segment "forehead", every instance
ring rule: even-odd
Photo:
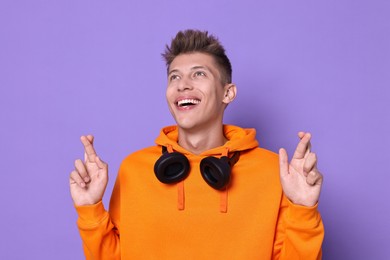
[[[179,54],[172,62],[169,67],[169,71],[176,70],[182,71],[191,69],[192,68],[202,66],[200,67],[204,67],[208,69],[214,73],[218,73],[219,75],[219,71],[216,63],[214,58],[210,55],[204,53],[197,52],[193,53]]]

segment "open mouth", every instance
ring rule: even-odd
[[[201,101],[198,99],[182,99],[177,102],[177,106],[181,108],[192,106],[199,104]]]

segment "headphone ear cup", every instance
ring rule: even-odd
[[[171,153],[164,153],[156,162],[154,166],[154,171],[157,178],[160,182],[167,184],[175,183],[179,182],[183,180],[188,176],[190,167],[188,159],[182,154],[177,152]]]
[[[206,183],[215,189],[221,190],[227,186],[230,180],[231,168],[228,162],[228,158],[224,156],[219,159],[214,157],[207,157],[202,160],[200,164],[200,169],[202,176]]]

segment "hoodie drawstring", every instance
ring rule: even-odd
[[[178,196],[177,201],[177,206],[178,210],[184,210],[185,208],[185,196],[184,185],[184,181],[185,180],[181,181],[176,184],[177,188],[177,194]],[[221,191],[220,192],[220,212],[223,213],[227,213],[228,203],[228,186]],[[222,156],[224,156],[228,157],[229,153],[229,149],[227,146],[225,150],[222,154]],[[167,151],[170,153],[174,152],[172,145],[167,145]]]
[[[228,186],[225,187],[224,190],[221,191],[220,196],[220,212],[223,213],[227,213],[228,201]],[[228,157],[229,152],[229,148],[227,147],[226,147],[224,152],[223,152],[222,156],[224,156]]]
[[[184,179],[176,184],[177,188],[178,199],[177,200],[177,206],[178,210],[184,210],[185,206],[185,200],[184,183]],[[170,153],[173,153],[174,151],[172,145],[169,144],[165,147],[167,147],[167,151]]]
[[[228,189],[227,187],[221,192],[220,199],[220,212],[223,213],[227,213],[228,199]]]
[[[177,183],[178,195],[178,199],[177,204],[178,210],[184,210],[185,206],[185,202],[184,189],[184,181],[181,181]]]

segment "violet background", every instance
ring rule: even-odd
[[[323,247],[324,259],[390,259],[389,147],[390,143],[390,2],[386,0],[364,1],[252,1],[246,0],[150,1],[86,1],[1,0],[0,5],[0,159],[1,166],[0,199],[1,214],[0,259],[84,259],[76,224],[76,214],[69,194],[68,177],[75,159],[83,156],[79,135],[93,132],[97,151],[110,166],[110,182],[103,201],[107,205],[120,162],[128,153],[152,144],[161,127],[174,123],[168,111],[165,99],[166,76],[164,63],[160,55],[166,45],[179,29],[198,28],[216,34],[225,46],[233,65],[233,78],[238,87],[238,98],[227,110],[225,123],[257,128],[260,145],[274,151],[285,146],[291,155],[297,142],[296,134],[300,129],[313,133],[313,150],[318,154],[319,166],[325,177],[320,206],[326,229]]]

